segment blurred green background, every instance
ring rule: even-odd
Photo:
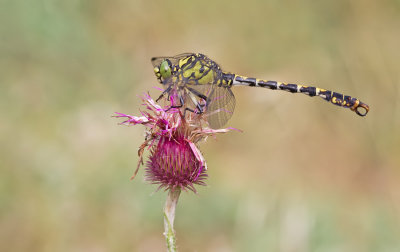
[[[203,52],[229,71],[261,78],[314,85],[354,96],[369,104],[372,109],[365,119],[315,97],[241,87],[233,89],[237,99],[236,112],[227,126],[242,129],[244,133],[232,132],[200,145],[209,167],[208,187],[198,187],[199,194],[183,193],[177,209],[176,226],[179,251],[400,251],[400,243],[400,4],[400,0],[278,1],[125,1],[40,0],[32,1],[2,0],[0,4],[0,170],[0,251],[164,251],[162,209],[166,194],[143,181],[144,168],[133,182],[129,179],[137,164],[137,149],[143,140],[143,126],[129,127],[116,125],[121,121],[110,117],[115,111],[138,115],[140,106],[138,95],[149,90],[154,98],[160,93],[152,87],[158,86],[149,59],[153,56],[168,56],[186,52]]]

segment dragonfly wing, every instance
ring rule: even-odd
[[[219,86],[215,84],[209,84],[205,85],[186,85],[188,92],[186,93],[191,93],[190,97],[196,97],[195,101],[187,97],[185,100],[186,105],[190,108],[196,110],[198,105],[202,108],[210,127],[215,129],[220,128],[225,125],[228,120],[232,117],[235,107],[235,98],[233,93],[229,87],[225,86]]]
[[[232,116],[235,108],[235,98],[233,93],[229,87],[223,86],[216,86],[211,94],[210,94],[206,103],[207,104],[205,113],[210,127],[215,129],[223,127],[226,123]]]
[[[213,94],[215,87],[216,86],[212,84],[196,85],[188,84],[188,82],[185,86],[185,90],[186,96],[185,103],[188,102],[188,106],[187,107],[195,111],[200,112],[205,112],[207,100]]]

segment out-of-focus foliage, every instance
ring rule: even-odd
[[[185,251],[398,251],[400,247],[400,49],[400,4],[399,0],[284,1],[111,1],[49,0],[27,1],[3,0],[0,5],[0,251],[164,251],[162,212],[165,192],[154,193],[155,187],[143,183],[143,170],[134,181],[128,180],[137,163],[136,150],[143,140],[142,128],[117,126],[117,120],[110,117],[114,111],[138,115],[140,102],[137,96],[149,90],[154,97],[160,93],[152,87],[158,86],[149,61],[151,56],[172,55],[184,52],[202,52],[222,65],[226,70],[255,77],[315,85],[354,96],[369,104],[372,109],[366,118],[360,118],[350,111],[328,104],[320,99],[280,92],[247,88],[234,88],[238,107],[228,126],[243,129],[243,133],[230,133],[201,145],[209,167],[208,187],[199,189],[199,194],[184,193],[177,208],[176,226],[179,249]]]

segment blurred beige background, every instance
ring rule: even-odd
[[[295,83],[309,84],[355,96],[370,105],[371,112],[364,118],[316,98],[282,92],[247,88],[234,88],[237,101],[236,113],[226,126],[242,129],[243,133],[233,132],[208,141],[200,146],[208,162],[209,170],[208,187],[199,188],[199,194],[183,193],[177,209],[176,226],[179,251],[400,251],[400,49],[400,0],[278,1],[112,1],[48,0],[26,1],[4,0],[0,4],[0,170],[0,251],[163,251],[165,247],[163,235],[162,212],[165,195],[143,181],[144,168],[139,173],[137,179],[129,181],[137,162],[137,149],[143,140],[143,127],[118,126],[118,120],[110,117],[115,111],[138,115],[140,106],[138,95],[149,90],[154,97],[160,93],[152,87],[158,86],[150,61],[151,56],[167,56],[187,52],[202,52],[220,64],[226,70],[255,77]]]

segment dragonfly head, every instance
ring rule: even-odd
[[[154,68],[154,72],[157,78],[160,82],[161,83],[163,83],[164,80],[169,78],[172,74],[172,64],[170,60],[169,59],[165,59],[161,61],[160,64],[155,66]]]

